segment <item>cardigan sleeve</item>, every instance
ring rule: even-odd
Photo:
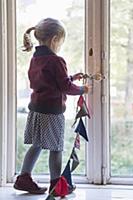
[[[56,80],[58,87],[61,91],[62,93],[70,95],[82,95],[84,93],[83,86],[78,86],[72,82],[71,78],[72,77],[68,76],[67,67],[65,62],[63,58],[59,57],[58,58],[56,61],[56,68],[55,72]]]

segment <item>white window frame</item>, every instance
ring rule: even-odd
[[[17,65],[16,54],[16,8],[16,1],[14,0],[7,0],[7,27],[8,25],[7,32],[7,46],[8,46],[7,50],[8,58],[7,62],[8,64],[8,93],[7,97],[8,99],[7,108],[8,114],[7,112],[8,117],[7,120],[8,126],[8,130],[7,145],[8,143],[7,150],[7,158],[8,156],[7,163],[7,182],[12,182],[13,180],[14,173],[15,169],[16,147],[16,122],[17,122],[16,117],[16,105],[17,100],[16,87],[16,81],[17,77],[16,70]]]
[[[133,178],[131,177],[122,177],[116,176],[114,177],[109,174],[111,174],[111,170],[110,167],[109,162],[111,158],[110,157],[110,148],[107,148],[110,146],[109,139],[110,141],[110,124],[109,120],[110,115],[109,104],[110,104],[109,99],[110,98],[109,89],[110,85],[109,84],[109,80],[107,84],[106,82],[106,90],[105,90],[107,94],[107,101],[106,110],[107,108],[106,115],[104,112],[104,116],[107,116],[105,119],[105,121],[108,125],[107,130],[106,129],[107,134],[106,134],[105,138],[107,142],[106,146],[106,150],[108,149],[108,151],[106,151],[106,159],[107,172],[106,179],[107,183],[112,184],[117,184],[132,185],[133,183]],[[106,8],[104,9],[109,12],[109,13],[105,13],[107,14],[105,15],[108,20],[105,23],[104,28],[106,24],[107,30],[105,27],[104,32],[106,36],[106,39],[104,43],[104,47],[108,50],[106,52],[109,52],[110,41],[109,40],[110,24],[110,20],[109,15],[110,17],[110,0],[107,0]],[[107,74],[108,80],[110,79],[109,74],[110,65],[109,64],[109,53],[108,53],[107,58],[104,64],[104,67],[105,70],[107,68]],[[105,67],[105,66],[109,66],[107,67]],[[104,0],[105,1],[106,3],[106,0]],[[104,154],[105,156],[105,151]],[[108,120],[107,119],[108,116]]]
[[[102,3],[102,25],[101,23],[102,29],[102,39],[101,46],[102,44],[101,66],[101,70],[105,77],[105,79],[102,83],[102,89],[101,93],[102,101],[102,136],[103,140],[102,141],[102,183],[105,184],[109,183],[110,175],[110,157],[109,138],[110,140],[109,133],[110,129],[109,124],[109,116],[110,112],[109,107],[110,102],[109,97],[109,81],[110,77],[109,70],[110,65],[109,67],[110,45],[110,39],[109,41],[110,33],[110,0],[103,0]]]
[[[1,46],[0,59],[0,95],[0,114],[1,112],[0,119],[0,185],[4,185],[8,182],[12,182],[12,178],[14,174],[15,164],[15,136],[16,130],[15,132],[16,122],[16,31],[15,29],[16,25],[16,21],[15,10],[16,12],[15,4],[15,0],[1,0],[0,3],[0,23],[1,27],[0,42]]]
[[[133,183],[133,178],[129,177],[112,177],[111,174],[111,167],[110,162],[111,160],[110,155],[111,157],[110,148],[110,122],[110,0],[102,0],[102,43],[101,41],[102,49],[102,63],[101,68],[102,72],[105,76],[106,78],[104,82],[103,80],[102,87],[102,94],[101,92],[102,98],[102,139],[103,137],[102,144],[102,170],[103,174],[102,175],[103,181],[102,179],[103,184],[115,184],[132,185]]]
[[[87,176],[89,180],[90,183],[98,184],[102,184],[102,139],[101,141],[102,135],[102,122],[101,117],[102,119],[101,95],[102,87],[101,82],[97,83],[94,80],[92,89],[92,93],[88,96],[87,101],[88,103],[88,99],[92,108],[93,114],[92,119],[88,121],[88,130],[89,134],[90,142],[87,148]],[[86,10],[87,8],[86,15],[87,13],[86,20],[87,20],[86,25],[86,72],[90,74],[102,73],[101,70],[101,54],[102,48],[101,44],[102,40],[102,5],[102,0],[89,0],[87,1],[86,2]],[[89,51],[92,47],[93,51],[93,56],[89,56]]]
[[[4,184],[5,182],[6,173],[5,170],[7,164],[6,161],[6,156],[7,150],[6,152],[7,136],[7,130],[6,126],[7,118],[7,97],[6,99],[7,93],[7,41],[4,39],[7,37],[6,20],[6,2],[3,0],[0,3],[0,24],[1,28],[0,41],[2,51],[0,51],[0,95],[0,114],[1,112],[0,119],[0,185]]]

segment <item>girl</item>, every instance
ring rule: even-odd
[[[49,149],[49,160],[50,180],[50,184],[49,193],[57,182],[61,174],[62,154],[64,142],[64,113],[66,108],[65,104],[66,100],[66,95],[81,95],[89,92],[89,86],[86,85],[80,86],[75,85],[72,81],[82,78],[82,73],[75,74],[74,76],[68,76],[67,71],[66,63],[63,58],[57,55],[58,52],[65,39],[65,30],[62,24],[57,20],[50,18],[46,18],[38,23],[35,27],[29,28],[24,35],[24,43],[25,51],[30,51],[33,46],[30,39],[30,33],[33,29],[35,38],[38,40],[39,44],[36,48],[30,63],[30,66],[28,71],[28,75],[30,83],[30,87],[33,91],[31,95],[31,100],[29,104],[29,112],[26,125],[24,137],[24,144],[32,144],[25,156],[23,164],[20,175],[18,176],[14,186],[15,189],[27,191],[30,193],[39,194],[43,194],[48,189],[45,187],[40,187],[35,183],[31,177],[31,173],[35,163],[42,149]],[[68,186],[70,193],[76,188]]]

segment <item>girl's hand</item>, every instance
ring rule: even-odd
[[[82,79],[83,77],[83,73],[76,73],[76,74],[72,76],[73,81]]]
[[[90,85],[86,85],[82,86],[84,87],[84,92],[85,94],[89,93],[92,88],[92,86]]]

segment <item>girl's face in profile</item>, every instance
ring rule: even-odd
[[[57,50],[56,54],[57,53],[60,51],[62,45],[63,45],[65,38],[64,37],[62,38],[58,41],[56,52]]]
[[[65,38],[64,37],[59,39],[59,38],[56,37],[58,36],[54,36],[51,42],[51,48],[54,53],[58,53],[60,51],[61,47],[64,42]]]

